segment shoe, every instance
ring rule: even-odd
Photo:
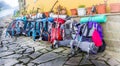
[[[58,48],[59,46],[57,41],[55,39],[53,44],[54,48]]]
[[[40,37],[39,40],[40,42],[42,39],[42,37]]]

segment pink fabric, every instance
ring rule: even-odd
[[[95,44],[95,46],[99,47],[102,46],[102,41],[100,37],[100,35],[96,29],[95,29],[92,36],[92,39]]]

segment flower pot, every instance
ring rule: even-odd
[[[105,4],[101,4],[97,6],[96,9],[98,14],[102,14],[106,13],[106,5]]]
[[[48,17],[49,17],[49,12],[44,12],[45,16]]]
[[[79,8],[77,10],[78,12],[78,16],[82,16],[86,15],[86,9],[84,8]]]
[[[62,9],[61,11],[61,15],[66,15],[67,13],[66,9]]]
[[[89,15],[90,15],[92,8],[93,7],[88,7],[86,10],[86,14]]]
[[[71,9],[70,12],[71,10],[71,15],[74,15],[72,16],[77,15],[77,9]]]
[[[111,3],[110,6],[110,12],[120,12],[120,3]]]

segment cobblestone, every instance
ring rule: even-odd
[[[8,59],[12,58],[11,59],[13,58],[17,58],[15,59],[22,57],[22,55],[20,54],[15,54],[11,55],[3,57],[1,58],[10,58]]]
[[[120,63],[115,60],[115,59],[112,58],[108,60],[108,64],[112,66],[116,66],[120,64]]]
[[[30,58],[22,58],[24,59],[19,59],[19,61],[25,64],[29,62],[30,60]]]
[[[1,52],[0,55],[0,57],[10,55],[14,53],[15,52]]]
[[[33,59],[34,59],[41,55],[43,53],[37,52],[32,53],[34,54],[28,55]]]
[[[21,64],[17,64],[14,66],[25,66],[27,65]]]
[[[39,66],[62,66],[65,62],[65,61],[68,59],[64,57],[60,57],[56,59],[42,64],[38,65]]]
[[[38,63],[41,63],[46,62],[54,59],[58,57],[59,56],[55,53],[49,52],[51,53],[47,53],[43,55],[32,61],[32,62],[40,64]]]
[[[42,53],[46,53],[49,52],[45,49],[39,51]]]
[[[4,66],[12,66],[19,62],[18,60],[14,59],[4,59]]]
[[[91,64],[90,60],[86,59],[83,59],[80,63],[80,65],[91,65],[92,63]]]
[[[28,63],[27,66],[38,66],[33,63]]]
[[[26,54],[30,54],[34,52],[35,51],[34,48],[27,48],[24,53]]]
[[[4,52],[7,51],[8,48],[6,47],[1,47],[0,50],[0,52]]]
[[[71,48],[61,47],[57,49],[52,49],[49,47],[50,45],[38,43],[39,42],[35,42],[32,40],[29,39],[31,38],[26,38],[22,36],[22,37],[17,38],[20,40],[15,42],[10,42],[11,40],[7,43],[3,42],[5,43],[3,47],[0,47],[0,66],[14,66],[12,65],[17,66],[119,66],[120,64],[119,62],[118,62],[113,58],[109,55],[104,52],[105,53],[99,53],[96,55],[90,55],[88,59],[86,61],[82,58],[85,57],[81,54],[83,53],[76,53],[78,54],[72,57],[69,57],[70,49]],[[41,42],[44,43],[48,43],[46,42]]]
[[[73,57],[71,58],[64,64],[69,65],[79,65],[80,61],[82,58],[83,57]]]
[[[92,64],[93,63],[97,66],[108,66],[104,61],[92,60]]]

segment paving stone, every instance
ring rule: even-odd
[[[27,66],[38,66],[33,63],[28,63]]]
[[[82,59],[82,62],[81,60],[80,65],[91,65],[92,63],[87,59]]]
[[[31,62],[38,63],[38,64],[41,63],[46,62],[54,59],[59,57],[58,54],[50,52],[45,54],[44,54]]]
[[[109,58],[100,57],[96,60],[100,60],[107,61],[108,59]]]
[[[115,66],[120,65],[120,63],[114,59],[112,58],[108,60],[108,64],[112,66]]]
[[[8,48],[14,48],[20,45],[18,44],[13,44],[8,46],[10,47]]]
[[[67,59],[66,57],[60,57],[56,59],[45,63],[43,63],[37,66],[63,66],[63,65]]]
[[[70,49],[66,49],[66,50],[61,53],[69,54],[70,53]]]
[[[23,53],[30,54],[28,53],[33,53],[34,52],[34,48],[30,48],[26,49],[27,50]]]
[[[27,65],[21,64],[17,64],[14,66],[25,66]]]
[[[81,66],[95,66],[91,64],[86,65],[88,64],[84,65],[78,65]],[[76,66],[74,65],[62,65],[65,66]]]
[[[83,57],[73,57],[69,59],[65,64],[70,65],[79,65],[80,61],[82,58]]]
[[[13,47],[8,49],[10,50],[8,51],[16,51],[22,48],[20,47]]]
[[[30,58],[29,55],[30,54],[23,54],[21,55],[23,56],[18,59]]]
[[[4,60],[2,59],[0,59],[0,66],[3,66],[4,64]]]
[[[49,52],[45,49],[39,51],[42,53],[46,53]]]
[[[7,41],[9,40],[4,40],[2,41],[3,45],[6,44],[10,43]]]
[[[38,51],[42,49],[47,48],[42,46],[36,46],[38,47],[34,47],[35,51]]]
[[[23,52],[27,49],[20,49],[16,51],[15,52],[15,53],[22,54],[23,54]]]
[[[108,65],[103,61],[95,60],[91,60],[92,63],[96,66],[110,66]]]
[[[110,59],[111,57],[111,55],[105,54],[104,58]]]
[[[23,49],[31,48],[29,46],[22,46]]]
[[[100,54],[102,55],[100,56],[104,57],[106,54],[106,52],[104,52]]]
[[[23,56],[19,54],[14,54],[12,55],[11,55],[3,57],[1,58],[10,58],[8,59],[13,58],[19,58]]]
[[[3,52],[8,50],[8,48],[6,47],[1,47],[0,50],[0,52]]]
[[[78,57],[82,57],[82,53],[79,53],[74,56]]]
[[[59,48],[52,51],[53,52],[58,52],[56,53],[63,51],[65,49],[61,48]]]
[[[4,59],[4,66],[12,66],[19,62],[20,61],[18,61],[15,59]]]
[[[91,55],[90,54],[89,59],[93,59],[94,60],[98,58],[100,56],[95,55]]]
[[[115,66],[120,66],[120,64],[118,65]]]
[[[30,58],[26,58],[22,59],[20,59],[18,60],[26,64],[27,63],[30,61]]]
[[[34,54],[28,55],[33,59],[34,59],[41,55],[43,53],[37,52],[32,53]]]
[[[0,57],[10,55],[14,53],[15,52],[1,52],[0,55]]]
[[[47,46],[46,50],[50,51],[54,50],[52,48],[48,47]]]

